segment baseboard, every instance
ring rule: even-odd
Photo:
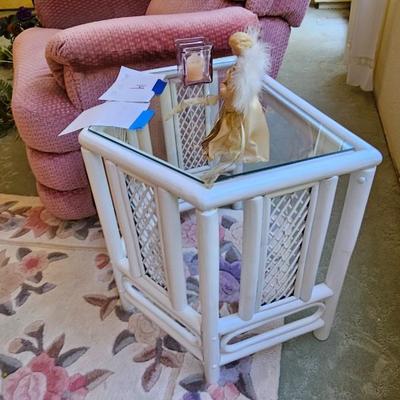
[[[316,7],[319,9],[349,9],[351,3],[349,2],[331,2],[327,3],[323,2],[324,3],[315,3]]]

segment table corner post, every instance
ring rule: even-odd
[[[329,336],[331,328],[333,324],[337,306],[344,281],[352,254],[355,247],[369,196],[375,173],[376,168],[369,168],[371,169],[362,170],[351,173],[347,190],[343,209],[335,242],[325,283],[332,290],[333,295],[325,301],[326,308],[323,316],[324,326],[318,329],[313,332],[315,337],[320,340],[326,340]]]
[[[200,297],[202,313],[202,320],[201,324],[203,361],[206,380],[208,384],[217,383],[219,379],[220,355],[220,344],[218,328],[219,324],[219,223],[218,210],[203,211],[197,210],[196,214],[197,220],[197,229],[199,264],[200,288]]]

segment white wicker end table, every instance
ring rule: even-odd
[[[183,99],[218,94],[219,79],[233,61],[232,57],[214,61],[215,72],[213,83],[184,88],[177,76],[175,67],[152,70],[166,73],[168,84],[162,95],[154,100],[158,118],[146,130],[130,131],[109,127],[92,127],[81,132],[79,138],[85,163],[123,305],[128,308],[133,305],[155,322],[203,362],[207,382],[218,382],[220,366],[245,356],[312,331],[319,340],[327,339],[331,328],[345,275],[357,238],[376,168],[382,158],[378,151],[269,77],[265,77],[262,99],[271,135],[270,162],[248,165],[220,178],[211,189],[202,183],[201,173],[209,168],[199,144],[212,126],[218,112],[218,105],[210,107],[195,105],[169,119],[171,109]],[[240,290],[237,312],[221,316],[219,310],[219,266],[220,260],[219,209],[242,204],[242,234]],[[193,212],[196,221],[199,285],[199,307],[195,308],[188,301],[181,238],[181,215],[185,212]],[[323,282],[318,283],[317,274],[328,228],[338,180],[341,175],[349,175],[347,192],[328,270]],[[165,154],[153,155],[153,145],[163,135],[165,142]],[[291,316],[279,327],[270,323]]]

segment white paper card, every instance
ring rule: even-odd
[[[106,102],[91,108],[84,111],[69,125],[58,135],[60,136],[94,125],[103,126],[109,126],[129,129],[133,123],[139,116],[142,112],[148,110],[149,103],[114,102]]]
[[[125,67],[121,67],[119,74],[116,80],[108,90],[99,98],[100,100],[134,102],[149,102],[154,95],[153,87],[159,79],[163,80],[165,75],[152,74],[145,72],[139,71]]]

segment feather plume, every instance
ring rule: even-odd
[[[260,30],[255,28],[249,28],[245,31],[252,39],[253,43],[252,47],[245,49],[239,57],[238,57],[235,71],[233,75],[233,86],[235,90],[235,95],[233,105],[237,111],[241,112],[246,114],[249,105],[256,95],[257,97],[261,90],[264,75],[270,70],[271,61],[270,60],[270,49],[268,45],[259,38]]]

